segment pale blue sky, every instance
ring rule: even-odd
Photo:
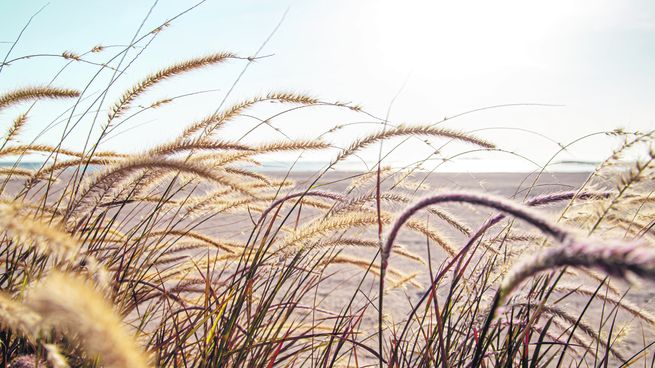
[[[209,1],[175,22],[157,38],[117,84],[111,99],[149,72],[173,62],[215,51],[232,51],[242,55],[252,55],[273,28],[288,7],[286,19],[263,53],[275,55],[251,66],[230,100],[272,90],[291,90],[307,92],[325,99],[357,102],[376,115],[384,116],[393,97],[400,91],[391,111],[391,121],[429,123],[474,108],[498,104],[527,103],[558,104],[562,107],[516,107],[485,111],[448,122],[445,126],[470,131],[488,128],[517,128],[533,130],[563,144],[586,134],[620,127],[645,130],[655,128],[655,3],[651,1],[433,1]],[[51,0],[30,26],[11,56],[39,53],[83,52],[98,44],[127,44],[153,1],[95,1]],[[175,83],[163,84],[143,98],[142,103],[197,90],[216,89],[220,91],[182,100],[156,115],[145,114],[125,127],[138,127],[107,142],[107,148],[137,150],[170,138],[186,124],[212,112],[244,64],[235,62],[188,75]],[[478,132],[508,150],[517,151],[542,164],[559,147],[539,136],[514,130],[497,129]],[[291,114],[275,124],[291,136],[309,138],[335,124],[364,118],[329,110]],[[47,83],[64,62],[54,59],[34,59],[14,64],[0,72],[1,91],[24,85]],[[0,0],[0,41],[12,41],[30,16],[47,2]],[[574,147],[560,159],[598,160],[609,153],[615,141],[597,136]],[[187,1],[160,0],[144,29],[148,29],[193,3]],[[77,64],[62,75],[55,85],[82,88],[96,68]],[[41,130],[54,109],[63,105],[43,104],[41,116],[36,113],[27,135]],[[410,154],[420,160],[427,152],[421,144],[410,144],[391,160]],[[340,145],[367,129],[360,125],[330,139]],[[119,50],[111,49],[93,59],[102,62]],[[69,146],[78,145],[86,130],[71,137]],[[274,132],[263,130],[252,139],[273,138]],[[4,55],[10,44],[0,43],[0,54]],[[225,133],[233,133],[250,127],[244,124]],[[364,152],[365,157],[376,157],[376,149]],[[10,120],[13,110],[0,116],[3,121]],[[90,90],[97,91],[103,84],[98,84]],[[489,155],[499,159],[508,155]],[[308,155],[314,160],[325,157]]]

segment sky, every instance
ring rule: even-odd
[[[601,161],[621,142],[599,133],[619,128],[646,131],[655,127],[655,1],[531,1],[388,1],[384,0],[228,1],[208,0],[172,23],[144,49],[134,49],[130,55],[142,54],[116,82],[106,100],[112,103],[124,90],[149,73],[175,62],[217,51],[229,51],[245,56],[253,55],[271,33],[285,13],[283,22],[259,55],[267,56],[250,65],[228,98],[228,103],[269,91],[300,91],[328,101],[352,101],[376,116],[387,117],[391,123],[432,124],[473,109],[499,105],[511,105],[477,112],[440,123],[445,127],[471,132],[492,141],[505,152],[464,153],[472,147],[453,144],[449,155],[462,154],[446,167],[452,170],[531,170],[550,161]],[[12,52],[10,58],[38,53],[84,52],[96,45],[128,45],[154,1],[84,1],[78,0],[22,1],[0,0],[0,57],[5,54],[29,18],[41,8]],[[107,149],[137,151],[171,139],[188,124],[216,110],[246,63],[237,60],[164,83],[139,100],[144,104],[166,97],[207,90],[213,91],[180,99],[156,112],[142,114],[125,123],[102,146]],[[313,138],[336,124],[372,121],[365,117],[336,109],[324,108],[288,113],[272,122],[292,138]],[[11,64],[0,72],[0,92],[21,86],[47,84],[65,63],[57,58],[37,57]],[[159,0],[146,21],[142,34],[195,3],[190,1]],[[82,89],[97,70],[97,66],[76,64],[66,68],[53,85]],[[25,140],[41,131],[67,104],[42,102],[33,114]],[[427,156],[431,150],[419,140],[412,140],[389,155],[389,164],[412,162]],[[381,126],[372,124],[356,124],[326,138],[338,147]],[[67,139],[68,148],[81,145],[91,124],[85,121]],[[265,127],[248,136],[249,140],[280,139],[279,133]],[[246,120],[226,129],[225,135],[238,136],[255,124]],[[107,70],[88,90],[94,98],[111,75]],[[89,58],[102,63],[122,50],[117,46]],[[63,123],[50,130],[42,139],[56,142],[61,137]],[[374,147],[361,153],[363,161],[374,161],[379,151]],[[0,113],[0,120],[7,124],[20,108]],[[308,160],[326,161],[324,153],[303,155]],[[587,135],[592,135],[568,147],[566,151],[553,156],[563,146]],[[272,156],[271,160],[286,160],[288,156]]]

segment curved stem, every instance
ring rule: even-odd
[[[382,270],[388,266],[388,261],[393,244],[401,228],[415,213],[424,208],[434,204],[451,202],[475,204],[495,209],[510,214],[527,222],[536,227],[545,234],[549,235],[559,242],[562,242],[569,237],[570,233],[539,214],[533,211],[524,205],[519,204],[513,201],[487,194],[460,192],[458,193],[448,193],[440,194],[425,198],[421,200],[404,211],[396,220],[387,237],[382,250]]]

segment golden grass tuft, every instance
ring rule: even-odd
[[[148,76],[123,94],[119,100],[112,106],[108,115],[108,122],[118,117],[128,109],[132,101],[158,83],[169,78],[174,76],[211,65],[221,63],[231,58],[235,58],[236,55],[229,53],[215,53],[207,56],[191,59],[168,67]]]
[[[240,102],[221,112],[218,112],[208,116],[203,119],[188,126],[178,139],[185,140],[197,133],[202,132],[204,137],[210,136],[225,123],[241,115],[243,111],[259,103],[266,101],[274,101],[286,103],[292,103],[306,105],[318,104],[320,101],[310,96],[301,94],[285,92],[273,92],[263,96],[259,96]]]
[[[14,242],[14,246],[30,246],[35,245],[40,249],[45,252],[67,257],[71,257],[77,254],[79,250],[79,243],[66,232],[57,228],[54,223],[49,225],[40,221],[32,219],[22,214],[16,202],[11,204],[0,204],[0,228],[7,232]]]
[[[12,124],[5,135],[5,144],[15,139],[18,135],[27,121],[27,113],[22,113],[14,119]]]
[[[79,277],[54,272],[32,291],[27,301],[28,305],[57,330],[70,334],[75,337],[89,355],[88,359],[93,360],[97,355],[104,366],[120,368],[137,368],[149,366],[147,357],[138,347],[133,337],[126,330],[121,319],[110,305],[99,292],[94,289],[93,285]]]
[[[4,293],[0,293],[0,327],[11,330],[20,335],[29,338],[34,342],[44,334],[44,321],[40,315],[19,301],[14,300]]]
[[[98,174],[93,178],[87,181],[79,192],[77,203],[79,204],[85,201],[90,196],[99,189],[108,189],[115,186],[130,174],[136,171],[144,169],[153,169],[191,174],[230,188],[241,193],[254,197],[256,194],[246,187],[228,177],[217,175],[210,169],[179,160],[144,157],[137,157],[137,158],[120,163],[107,168],[104,172]]]
[[[212,141],[205,139],[189,139],[191,140],[177,141],[157,146],[145,153],[144,155],[151,156],[162,156],[169,155],[185,151],[198,150],[228,150],[251,151],[252,149],[245,145],[233,142],[219,141]]]
[[[438,128],[430,126],[412,126],[400,125],[396,127],[384,130],[374,134],[355,140],[350,146],[339,153],[334,162],[338,162],[353,154],[357,151],[377,142],[395,137],[408,136],[431,136],[450,139],[464,142],[476,145],[481,147],[490,149],[495,147],[493,144],[477,137],[453,130],[442,128]]]
[[[4,95],[0,95],[0,110],[19,103],[32,100],[49,99],[72,98],[79,96],[79,92],[71,89],[67,89],[45,86],[40,87],[29,87],[17,89],[6,93]]]

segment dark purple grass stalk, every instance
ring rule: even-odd
[[[524,280],[543,271],[566,266],[589,268],[597,268],[611,276],[615,276],[625,279],[631,273],[643,278],[655,279],[655,250],[644,243],[633,242],[627,243],[623,242],[607,243],[591,239],[579,240],[571,238],[558,247],[546,250],[534,257],[526,260],[512,269],[501,285],[501,301],[511,294]]]
[[[543,233],[552,237],[557,241],[562,242],[570,236],[569,232],[560,227],[536,212],[525,206],[506,199],[486,194],[461,192],[459,193],[447,193],[435,195],[421,200],[415,204],[406,209],[396,220],[388,234],[382,249],[382,273],[386,270],[392,247],[398,233],[404,224],[418,211],[431,205],[442,203],[470,203],[492,208],[512,215],[518,218],[522,219],[536,227]],[[490,221],[490,226],[501,220],[495,218]]]

